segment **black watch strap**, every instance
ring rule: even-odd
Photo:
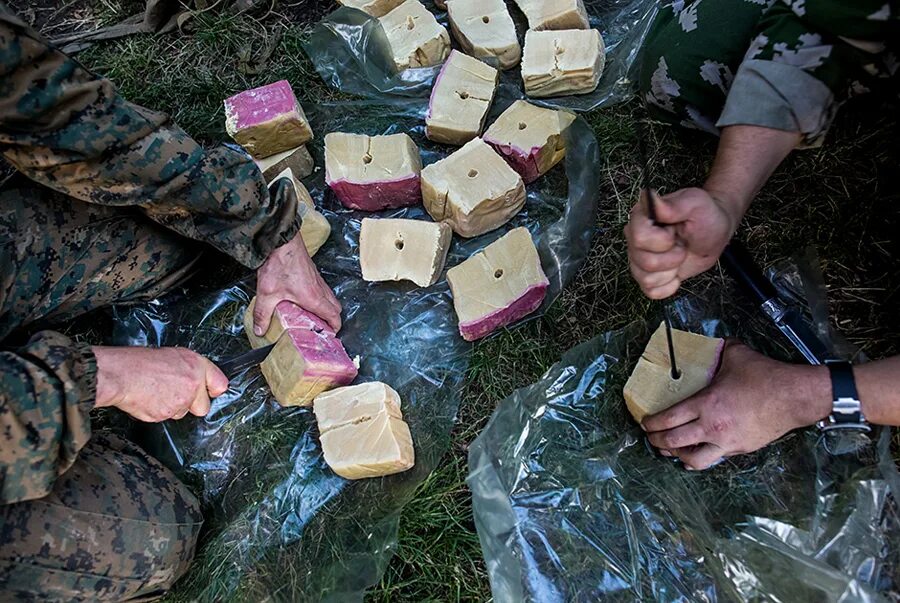
[[[856,429],[866,431],[870,430],[861,408],[861,404],[855,382],[852,365],[845,361],[825,361],[830,373],[832,387],[833,399],[832,412],[826,419],[818,423],[819,428],[823,430],[842,429]]]

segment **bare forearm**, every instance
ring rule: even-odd
[[[863,412],[868,422],[880,425],[900,426],[900,355],[879,361],[853,366],[854,376]],[[796,365],[789,368],[789,375],[785,376],[785,383],[794,402],[795,418],[796,427],[808,426],[825,417],[831,412],[832,393],[828,369],[824,367],[809,367]]]
[[[738,223],[750,205],[753,199],[785,157],[800,143],[802,138],[800,133],[755,126],[737,125],[723,128],[715,160],[703,188],[724,204]]]

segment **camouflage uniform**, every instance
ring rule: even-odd
[[[271,196],[253,160],[224,146],[206,151],[163,115],[125,102],[108,83],[50,46],[0,3],[0,152],[19,172],[0,189],[0,400],[0,600],[116,600],[155,597],[165,591],[188,567],[202,520],[196,500],[171,473],[135,446],[105,433],[91,433],[89,414],[94,404],[96,363],[90,348],[53,331],[38,332],[21,347],[9,347],[11,333],[22,331],[39,319],[68,319],[100,306],[160,293],[182,277],[206,243],[256,269],[274,248],[291,239],[300,228],[296,197],[288,185],[278,187]]]
[[[806,147],[820,145],[839,105],[853,95],[884,86],[897,70],[897,56],[888,43],[896,44],[897,12],[883,0],[675,0],[665,3],[648,36],[641,74],[641,93],[655,117],[681,125],[717,134],[721,127],[740,124],[761,126],[803,133]]]

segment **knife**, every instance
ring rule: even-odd
[[[221,360],[215,363],[230,381],[243,371],[264,361],[271,351],[275,344],[271,344],[263,347],[257,348],[244,353]]]
[[[636,131],[638,142],[638,152],[642,167],[642,181],[641,188],[647,198],[648,208],[648,216],[654,224],[659,227],[667,226],[658,222],[655,207],[655,201],[650,184],[650,179],[643,123],[639,121],[636,124]],[[662,306],[669,357],[671,377],[675,380],[679,379],[681,375],[677,367],[672,330],[672,323],[668,305],[664,300]]]
[[[829,352],[828,348],[808,325],[800,312],[784,303],[779,297],[775,288],[755,263],[744,246],[737,239],[733,239],[721,254],[720,261],[726,272],[736,281],[739,286],[760,308],[810,364],[817,365],[823,364],[827,360],[838,359]]]

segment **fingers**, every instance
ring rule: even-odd
[[[675,269],[659,272],[647,272],[638,267],[630,263],[630,269],[633,276],[641,288],[646,292],[666,286],[674,280],[678,278],[678,271]]]
[[[693,446],[683,449],[674,451],[675,455],[679,457],[687,469],[697,471],[707,469],[720,463],[723,459],[725,455],[723,449],[713,444],[704,444]]]
[[[206,390],[210,398],[214,398],[224,394],[227,390],[229,385],[229,381],[227,377],[215,364],[208,360],[204,359],[206,362]]]
[[[209,412],[211,406],[210,402],[210,398],[205,387],[198,391],[188,410],[189,413],[199,417],[205,417]]]
[[[641,424],[644,430],[651,433],[669,430],[676,428],[694,421],[699,418],[699,413],[698,408],[694,405],[682,402],[662,412],[644,418]]]
[[[656,253],[661,253],[670,250],[676,243],[676,235],[675,228],[670,226],[661,227],[656,225],[645,216],[635,216],[634,211],[630,220],[626,226],[624,232],[630,249],[636,249]]]
[[[665,285],[658,287],[644,290],[646,296],[651,299],[657,300],[666,299],[673,296],[677,292],[680,287],[681,282],[681,278],[676,278]]]
[[[335,332],[340,331],[342,324],[341,315],[342,309],[341,305],[332,291],[322,279],[320,286],[319,306],[322,308],[317,314],[328,323]]]
[[[697,420],[692,422],[669,430],[652,432],[648,434],[648,439],[654,447],[665,450],[673,450],[704,443],[705,437],[705,431]]]
[[[646,272],[651,273],[676,270],[680,267],[687,257],[687,251],[685,247],[676,244],[675,246],[664,252],[658,253],[646,251],[636,248],[629,250],[629,257],[633,265]]]
[[[268,329],[276,306],[281,300],[276,296],[272,295],[258,294],[254,306],[253,312],[254,334],[260,337],[264,335]]]

